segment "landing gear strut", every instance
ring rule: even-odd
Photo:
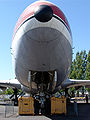
[[[49,115],[51,112],[51,101],[49,96],[46,97],[44,93],[42,93],[41,92],[40,97],[36,97],[34,100],[34,113],[37,115],[39,115],[39,113],[43,115]],[[37,100],[37,98],[38,98],[38,99]]]

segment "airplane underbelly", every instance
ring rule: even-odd
[[[13,48],[13,53],[14,57],[13,57],[15,65],[15,72],[18,79],[22,84],[28,86],[28,79],[27,81],[28,76],[28,72],[29,70],[34,71],[52,71],[57,70],[58,72],[58,83],[63,81],[65,78],[65,77],[70,69],[71,60],[72,56],[72,46],[71,39],[69,34],[70,34],[65,26],[59,21],[54,18],[47,23],[41,23],[35,20],[35,18],[33,18],[33,21],[31,20],[28,21],[21,26],[17,32],[14,38],[12,46]]]

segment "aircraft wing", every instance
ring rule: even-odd
[[[64,88],[68,88],[78,86],[89,86],[90,88],[90,80],[76,80],[67,78],[65,82],[61,85],[63,89]],[[14,88],[21,89],[21,85],[19,81],[16,79],[12,79],[8,80],[0,80],[0,86],[3,87],[9,87]]]
[[[3,87],[8,87],[20,89],[21,87],[21,86],[20,82],[16,79],[12,79],[8,80],[0,80],[0,86]]]
[[[78,86],[87,86],[85,87],[90,86],[90,80],[76,80],[67,78],[65,82],[62,84],[62,88],[68,88]]]

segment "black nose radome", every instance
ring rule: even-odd
[[[52,16],[53,16],[53,12],[52,8],[47,5],[41,5],[37,7],[36,6],[35,13],[34,14],[36,19],[41,22],[49,22],[47,21],[51,20]]]

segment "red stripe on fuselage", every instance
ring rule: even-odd
[[[17,22],[14,30],[13,37],[14,38],[16,32],[22,23],[29,18],[34,15],[35,8],[40,5],[47,5],[51,7],[53,11],[53,15],[54,13],[56,15],[64,21],[70,31],[71,31],[67,20],[66,19],[63,13],[58,7],[51,3],[47,2],[43,2],[39,1],[40,2],[36,2],[27,7],[24,11],[19,18]]]

